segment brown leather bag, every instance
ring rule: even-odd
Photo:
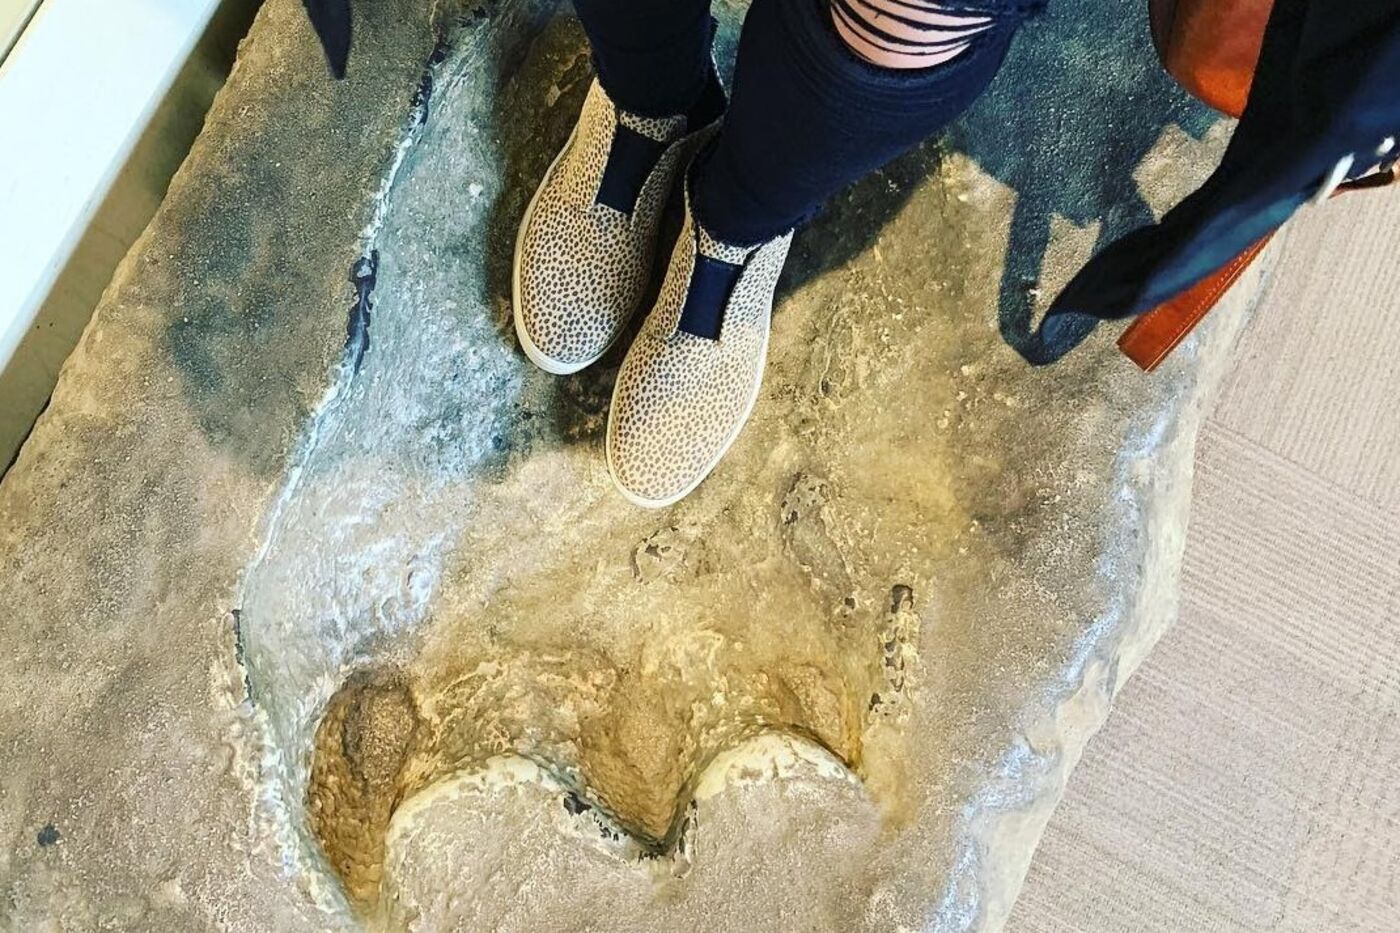
[[[1274,0],[1150,0],[1150,15],[1153,38],[1165,67],[1192,95],[1227,114],[1238,118],[1244,111]]]
[[[1149,0],[1153,38],[1166,69],[1193,95],[1230,116],[1239,117],[1244,111],[1275,0]],[[1118,342],[1120,349],[1144,370],[1151,371],[1190,333],[1268,244],[1270,237],[1264,237],[1205,280],[1137,318],[1124,332]],[[1394,168],[1388,176],[1363,178],[1340,186],[1337,192],[1376,187],[1395,180]]]

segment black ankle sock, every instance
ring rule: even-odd
[[[600,203],[626,214],[631,214],[642,189],[654,168],[670,144],[667,140],[651,138],[620,122],[616,127],[596,199]],[[717,75],[711,70],[705,87],[686,113],[686,131],[693,131],[708,125],[723,115],[726,99]]]

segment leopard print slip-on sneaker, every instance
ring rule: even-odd
[[[546,371],[560,376],[579,371],[602,357],[620,335],[646,292],[663,208],[694,132],[712,123],[723,113],[724,95],[713,75],[708,90],[691,113],[659,118],[638,117],[619,109],[595,79],[588,93],[574,132],[547,172],[528,207],[518,233],[514,264],[514,325],[528,359]]]
[[[676,502],[698,487],[736,440],[758,397],[767,350],[774,293],[791,241],[791,232],[753,247],[739,247],[719,242],[695,221],[687,191],[685,221],[657,301],[622,364],[613,392],[605,445],[609,473],[624,497],[641,507],[660,508]]]

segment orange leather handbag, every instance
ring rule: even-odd
[[[1193,95],[1228,115],[1238,118],[1243,114],[1275,0],[1150,0],[1150,18],[1154,41],[1166,69]],[[1153,370],[1205,316],[1266,246],[1270,237],[1264,237],[1208,278],[1137,318],[1120,337],[1119,348],[1144,370]],[[1388,176],[1363,178],[1340,186],[1337,191],[1374,187],[1396,180],[1393,168]]]

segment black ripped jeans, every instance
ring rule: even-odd
[[[694,210],[700,223],[719,239],[740,245],[761,242],[806,222],[833,194],[944,128],[979,96],[998,71],[1018,25],[1042,4],[1037,0],[948,0],[945,8],[993,16],[995,25],[972,38],[970,48],[949,62],[922,70],[883,69],[853,55],[832,25],[828,0],[753,0],[741,36],[731,101],[719,137],[702,155],[691,179]],[[574,0],[592,47],[600,83],[620,108],[648,117],[687,113],[704,92],[711,74],[709,0]]]

